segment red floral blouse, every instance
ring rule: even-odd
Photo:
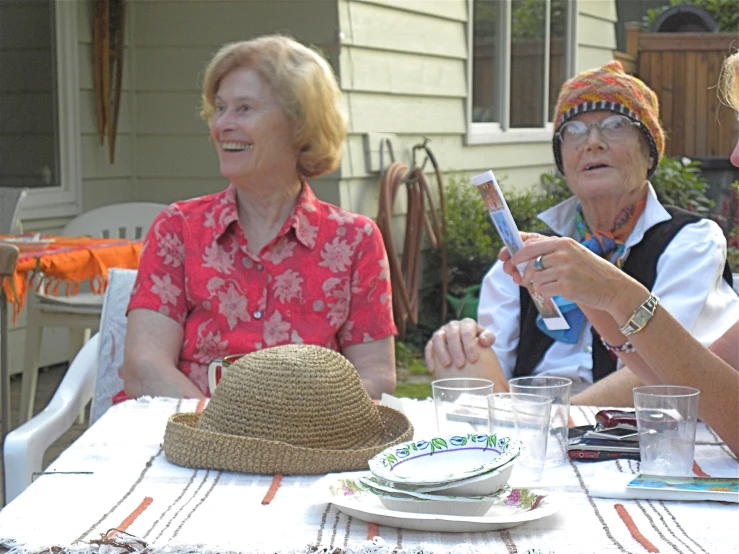
[[[372,220],[318,200],[308,185],[304,185],[296,206],[275,239],[263,248],[257,257],[247,250],[247,242],[237,217],[236,191],[232,184],[223,192],[172,204],[157,217],[144,242],[139,269],[128,310],[143,308],[156,311],[171,318],[183,326],[184,336],[178,367],[207,395],[207,365],[215,358],[290,343],[316,344],[337,350],[350,345],[372,341],[395,334],[388,261],[380,232]]]

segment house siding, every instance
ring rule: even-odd
[[[506,186],[525,188],[536,185],[540,174],[555,168],[549,139],[527,142],[469,145],[465,140],[467,129],[466,110],[467,20],[467,0],[442,0],[435,2],[424,0],[338,0],[341,43],[339,59],[340,83],[346,97],[350,126],[345,155],[341,169],[341,203],[343,207],[370,215],[376,215],[380,173],[366,171],[363,137],[368,132],[391,133],[396,157],[410,166],[412,147],[427,137],[444,173],[461,172],[472,174],[493,168]],[[605,63],[613,57],[616,13],[614,0],[580,0],[578,4],[576,69],[580,70]],[[394,211],[403,214],[400,203]]]
[[[578,72],[603,65],[614,58],[614,53],[617,44],[615,24],[617,20],[617,13],[615,0],[578,0],[578,19],[577,23],[578,31],[578,50],[576,67]]]
[[[272,33],[286,33],[300,41],[330,50],[335,42],[337,30],[336,6],[333,0],[306,2],[299,0],[272,2],[266,0],[225,2],[199,1],[137,1],[131,3],[131,27],[136,39],[132,55],[136,67],[134,124],[137,136],[135,147],[136,171],[134,197],[140,201],[168,202],[222,190],[226,184],[219,172],[217,156],[209,139],[206,125],[199,116],[200,82],[206,64],[223,44]]]

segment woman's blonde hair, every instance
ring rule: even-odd
[[[214,113],[214,99],[223,78],[233,70],[246,67],[257,71],[268,84],[276,100],[295,127],[294,145],[300,150],[297,165],[298,174],[306,178],[312,178],[331,172],[339,166],[342,144],[347,132],[346,117],[343,110],[341,93],[332,69],[322,55],[286,36],[273,35],[224,45],[206,67],[202,88],[201,116],[210,124]]]
[[[719,90],[722,100],[736,111],[739,112],[739,51],[725,59],[723,66],[719,82]]]

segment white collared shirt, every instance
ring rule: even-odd
[[[719,226],[708,218],[684,226],[668,245],[659,259],[653,291],[660,299],[660,303],[704,345],[710,345],[739,319],[739,298],[722,277],[726,256],[726,240]],[[496,263],[483,279],[478,312],[479,323],[494,333],[496,337],[493,347],[509,380],[512,376],[518,351],[520,328],[520,305],[519,286],[503,271],[502,264]],[[535,375],[553,375],[567,377],[573,380],[573,395],[592,384],[592,339],[590,322],[585,322],[577,344],[569,344],[557,341],[550,347],[534,371]],[[647,229],[672,218],[658,200],[650,183],[645,207],[625,245],[625,252],[620,260],[625,261],[632,247],[640,243]],[[540,219],[559,235],[576,238],[575,212],[579,199],[572,197],[539,215]]]

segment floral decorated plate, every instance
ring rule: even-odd
[[[437,437],[426,440],[414,440],[389,447],[369,460],[369,467],[374,475],[399,487],[435,485],[453,482],[491,471],[507,463],[519,455],[522,443],[509,437],[483,433]]]
[[[368,490],[358,481],[356,473],[329,474],[315,483],[316,490],[328,495],[327,499],[346,515],[368,522],[401,528],[437,532],[472,532],[501,530],[552,515],[560,510],[561,504],[558,497],[543,490],[529,489],[512,489],[504,502],[493,504],[482,516],[440,515],[436,514],[405,512],[391,509],[383,505],[379,497]]]

